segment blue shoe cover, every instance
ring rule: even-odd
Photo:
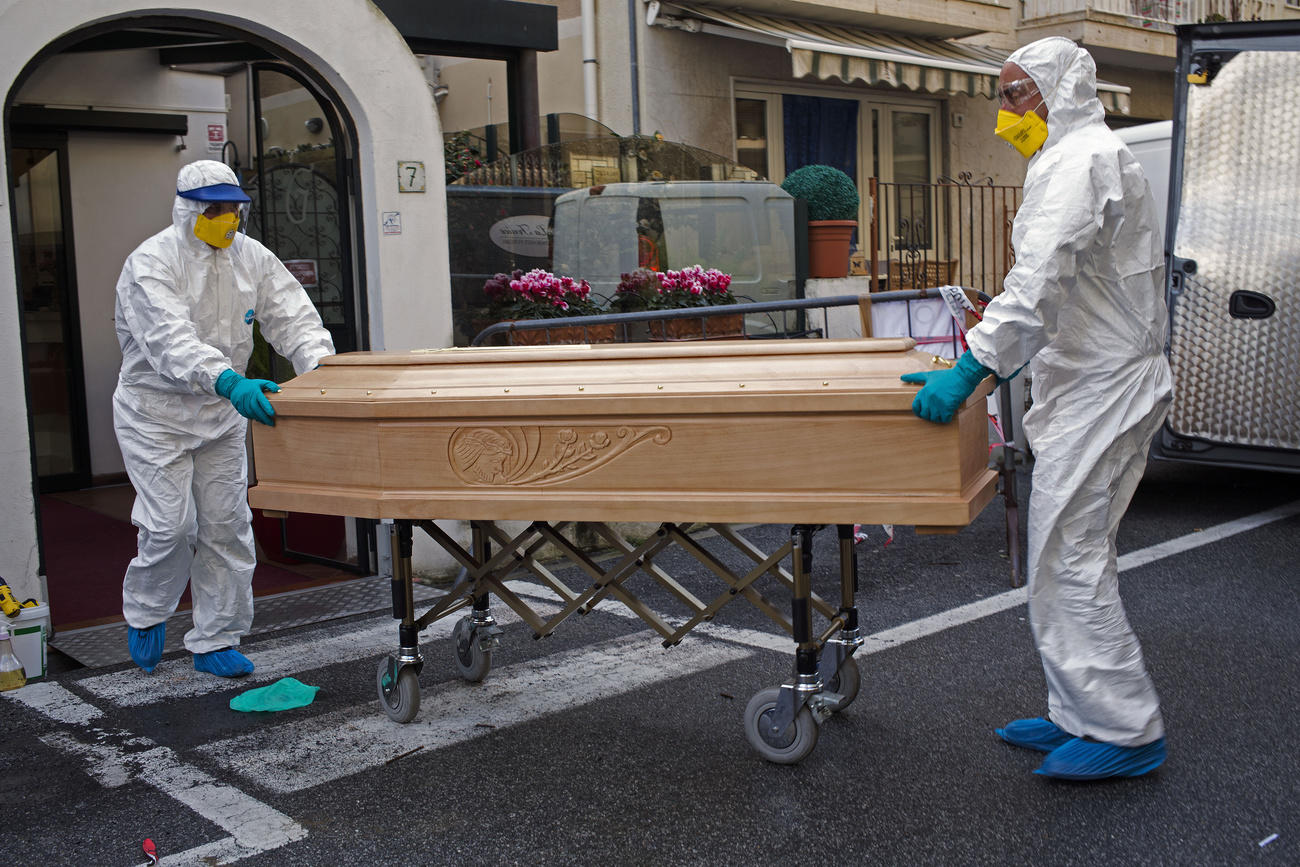
[[[1165,739],[1161,738],[1149,744],[1133,747],[1123,747],[1078,738],[1074,738],[1048,755],[1036,774],[1068,780],[1093,780],[1120,777],[1134,777],[1148,773],[1162,764],[1166,758]]]
[[[254,670],[254,663],[236,649],[232,647],[206,653],[194,654],[194,668],[198,671],[209,673],[223,677],[237,677],[251,674]]]
[[[995,733],[1005,741],[1016,746],[1049,753],[1070,741],[1074,737],[1043,717],[1013,720],[1003,728],[995,729]]]
[[[128,647],[131,658],[140,668],[149,674],[157,666],[163,653],[166,626],[165,621],[144,629],[139,629],[128,626]]]

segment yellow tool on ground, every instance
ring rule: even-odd
[[[35,607],[39,604],[35,599],[29,599],[19,604],[7,583],[0,579],[0,612],[9,617],[14,617],[22,608]]]

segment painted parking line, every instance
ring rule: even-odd
[[[374,768],[416,749],[441,749],[492,732],[662,682],[674,680],[747,657],[752,651],[729,643],[711,642],[689,653],[654,651],[658,646],[656,633],[644,631],[492,671],[483,683],[449,682],[429,690],[417,720],[405,725],[394,724],[373,702],[204,745],[198,749],[210,760],[256,784],[281,793],[295,792]],[[328,760],[322,760],[321,744],[328,744]]]
[[[1235,535],[1264,526],[1271,523],[1300,515],[1300,499],[1259,513],[1217,525],[1122,555],[1118,559],[1119,571],[1123,571],[1134,568],[1199,547],[1223,540]]]
[[[107,730],[98,726],[102,711],[55,683],[41,681],[10,694],[14,700],[56,721],[73,728],[48,732],[38,737],[45,744],[82,760],[88,774],[105,788],[116,788],[138,779],[168,796],[231,835],[164,859],[163,864],[230,864],[305,838],[308,832],[293,819],[182,760],[173,750],[126,730]]]

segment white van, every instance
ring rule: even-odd
[[[1144,170],[1159,212],[1162,240],[1164,236],[1168,199],[1172,121],[1160,121],[1116,129],[1116,135],[1123,141],[1138,160]]]
[[[583,275],[597,294],[612,297],[622,275],[643,266],[662,271],[696,265],[717,269],[732,275],[731,289],[739,299],[763,302],[796,298],[795,199],[774,183],[751,181],[672,181],[662,182],[612,183],[564,193],[555,202],[552,235],[554,273]]]

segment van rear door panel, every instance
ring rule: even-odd
[[[1250,32],[1267,31],[1269,50],[1250,50],[1251,41],[1231,27],[1180,27],[1180,57],[1169,218],[1169,356],[1174,378],[1174,400],[1156,451],[1158,456],[1227,464],[1300,470],[1300,89],[1300,27],[1292,27],[1293,39],[1279,40],[1277,30],[1251,26]]]

